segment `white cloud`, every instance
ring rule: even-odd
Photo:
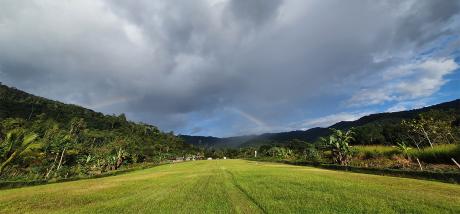
[[[138,26],[134,25],[131,23],[126,23],[123,25],[123,29],[125,33],[129,40],[130,41],[138,46],[146,45],[145,44],[145,39],[142,31]]]
[[[398,105],[395,105],[387,109],[387,112],[396,112],[408,110],[407,109],[405,106],[397,104]]]
[[[444,77],[449,74],[455,71],[460,66],[452,59],[431,59],[421,63],[417,63],[413,64],[407,68],[409,74],[413,75],[411,79],[407,80],[403,80],[398,84],[395,87],[401,99],[410,98],[417,98],[429,96],[438,91],[442,85],[444,85],[447,81]]]
[[[408,110],[413,109],[421,108],[426,106],[427,104],[423,99],[421,100],[411,101],[407,101],[399,102],[396,104],[387,109],[386,112],[395,112]]]
[[[423,98],[433,95],[435,93],[448,81],[445,76],[454,72],[459,66],[453,59],[441,58],[435,58],[397,66],[385,71],[380,76],[382,77],[382,81],[378,82],[374,87],[362,89],[348,100],[348,104],[352,106],[358,106],[380,104],[389,101],[400,101]]]

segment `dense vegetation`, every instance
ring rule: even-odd
[[[460,185],[419,180],[325,170],[314,168],[238,160],[214,160],[212,161],[196,161],[170,165],[165,165],[118,176],[38,186],[27,188],[4,190],[0,191],[0,213],[460,213]]]
[[[0,175],[2,179],[42,179],[65,178],[77,175],[89,175],[98,174],[135,164],[148,163],[156,163],[181,156],[192,156],[197,154],[197,150],[182,141],[172,133],[163,133],[156,126],[128,121],[124,115],[107,115],[77,106],[62,103],[35,96],[0,84]]]

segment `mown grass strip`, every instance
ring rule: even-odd
[[[231,178],[233,185],[238,189],[253,203],[263,212],[261,213],[268,213],[266,209],[255,199],[242,187],[239,184],[234,175],[231,171],[225,170],[225,172],[229,174]]]

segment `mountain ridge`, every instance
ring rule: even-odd
[[[286,132],[268,133],[264,133],[257,135],[226,137],[222,138],[210,136],[201,136],[179,135],[185,142],[196,146],[200,146],[218,148],[235,148],[253,146],[258,146],[266,144],[282,143],[282,142],[296,139],[311,142],[317,141],[319,138],[330,134],[330,128],[345,130],[355,127],[363,126],[364,125],[381,121],[390,122],[399,122],[403,119],[410,119],[415,118],[418,114],[432,110],[442,110],[444,111],[454,109],[460,112],[460,99],[453,100],[420,108],[395,112],[385,112],[370,114],[353,121],[341,121],[327,127],[316,127],[305,130],[295,130]]]

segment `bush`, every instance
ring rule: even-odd
[[[311,144],[305,148],[305,160],[309,161],[318,162],[319,162],[321,158],[320,153],[316,147],[313,145]]]

